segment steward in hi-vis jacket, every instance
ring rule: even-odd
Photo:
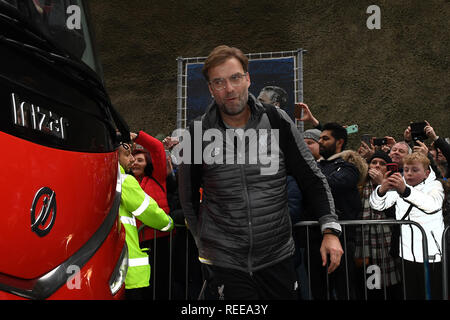
[[[129,259],[128,270],[125,282],[125,289],[131,289],[140,288],[149,286],[150,272],[150,268],[148,254],[139,247],[139,242],[138,233],[136,225],[136,219],[148,226],[163,231],[169,231],[174,228],[172,218],[165,213],[151,197],[144,192],[135,178],[131,175],[126,174],[122,166],[120,167],[122,186],[121,202],[119,212],[120,220],[124,227],[126,232],[126,242],[128,247]]]

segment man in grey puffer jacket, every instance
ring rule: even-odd
[[[326,179],[318,168],[301,135],[286,113],[269,105],[263,105],[248,92],[250,82],[247,57],[238,49],[220,45],[212,51],[205,62],[203,72],[214,100],[200,120],[190,125],[177,148],[182,151],[184,157],[179,167],[179,184],[180,198],[188,227],[193,235],[199,250],[199,258],[203,265],[203,272],[208,285],[205,295],[209,299],[293,299],[296,295],[296,277],[292,260],[294,249],[288,208],[286,188],[286,177],[288,173],[295,178],[304,196],[321,225],[323,239],[320,251],[325,266],[328,253],[330,257],[329,273],[334,271],[339,264],[343,251],[338,238],[341,231],[334,209],[334,203]],[[201,187],[203,191],[201,202],[199,191]]]

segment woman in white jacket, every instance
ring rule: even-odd
[[[441,240],[444,229],[442,210],[444,191],[442,183],[436,179],[434,172],[430,170],[428,158],[420,153],[415,152],[403,158],[404,178],[400,173],[386,174],[382,183],[372,193],[370,199],[370,206],[376,210],[384,210],[395,205],[397,220],[405,219],[417,222],[422,226],[427,236],[429,269],[432,299],[442,299],[441,248]],[[406,295],[407,299],[423,299],[425,292],[423,277],[423,261],[422,234],[417,227],[405,224],[401,226],[401,235],[400,256],[405,262],[405,273]],[[412,206],[408,215],[404,216]]]

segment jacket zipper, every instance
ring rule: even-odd
[[[248,271],[251,277],[252,275],[253,277],[252,266],[252,260],[253,238],[252,226],[251,211],[251,206],[250,199],[248,194],[248,190],[247,186],[245,173],[244,169],[244,165],[240,166],[242,181],[243,179],[244,194],[246,198],[247,210],[248,219],[249,237],[249,242],[248,263]]]

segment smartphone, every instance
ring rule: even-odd
[[[368,134],[363,134],[361,138],[361,141],[364,142],[370,147],[372,138],[372,135]]]
[[[294,115],[295,119],[301,119],[302,117],[302,109],[300,105],[299,104],[295,104]]]
[[[358,125],[356,124],[354,124],[346,127],[347,133],[347,134],[351,134],[359,132],[358,131]]]
[[[387,143],[387,139],[385,138],[374,138],[373,143],[374,146],[379,146],[386,145]]]
[[[396,163],[387,163],[386,165],[388,173],[389,172],[388,176],[392,175],[393,173],[398,172],[398,164]]]
[[[424,131],[426,124],[425,122],[416,122],[414,123],[410,123],[411,131],[411,136],[413,140],[414,141],[418,140],[422,141],[427,139],[428,138]]]

